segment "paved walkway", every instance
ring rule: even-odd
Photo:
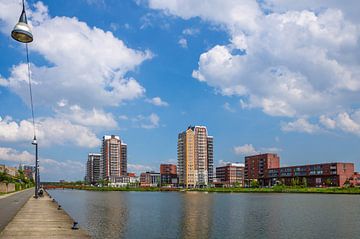
[[[33,188],[22,191],[20,191],[3,195],[0,196],[0,232],[4,229],[7,224],[14,218],[17,213],[34,193],[34,188]]]
[[[5,228],[0,234],[0,239],[10,239],[25,238],[29,239],[36,238],[63,239],[74,238],[79,239],[91,237],[83,230],[72,230],[73,221],[69,215],[62,210],[57,210],[58,205],[54,202],[47,195],[35,200],[32,196],[9,224]]]

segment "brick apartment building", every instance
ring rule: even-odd
[[[227,165],[219,167],[216,167],[216,175],[217,183],[215,184],[219,184],[225,186],[233,186],[237,184],[241,187],[244,186],[244,164],[238,163],[228,163]]]
[[[162,185],[172,185],[176,186],[178,183],[177,169],[176,165],[172,164],[161,164],[160,166],[161,184]]]
[[[349,183],[349,179],[354,178],[354,163],[345,163],[339,162],[304,165],[297,166],[281,167],[279,166],[280,162],[280,158],[275,154],[260,154],[262,155],[257,155],[245,157],[245,185],[249,186],[252,180],[257,180],[261,186],[272,186],[278,183],[281,183],[289,186],[295,183],[309,186],[310,187],[342,186],[346,183]]]
[[[268,153],[266,154],[262,154],[250,156],[246,156],[245,159],[245,166],[244,170],[245,180],[245,186],[249,186],[252,180],[259,180],[264,179],[265,173],[268,169],[275,168],[279,168],[280,166],[280,157],[276,154],[272,154]]]
[[[154,172],[145,172],[140,174],[140,186],[145,187],[156,187],[160,186],[161,181],[161,177],[160,173]]]

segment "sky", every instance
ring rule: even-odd
[[[360,1],[312,0],[242,0],[95,0],[45,1],[28,0],[25,5],[35,40],[29,44],[36,127],[39,149],[41,181],[80,180],[85,176],[85,166],[88,152],[99,152],[102,135],[119,135],[128,146],[128,171],[138,173],[151,170],[159,171],[159,163],[177,163],[177,135],[191,125],[205,125],[214,139],[214,156],[215,166],[230,162],[243,162],[245,155],[270,152],[279,153],[282,166],[327,162],[352,162],[360,170],[360,26]],[[11,38],[10,33],[21,12],[21,1],[0,0],[0,163],[12,166],[34,163],[34,148],[31,144],[33,135],[27,74],[25,46]]]

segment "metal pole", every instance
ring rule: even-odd
[[[36,159],[35,164],[35,196],[33,197],[38,198],[39,184],[39,177],[38,160],[38,144],[36,140],[36,136],[35,136],[33,141],[32,144],[35,145],[35,161]]]

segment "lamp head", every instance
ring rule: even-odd
[[[12,38],[16,40],[17,41],[24,43],[29,43],[33,41],[33,37],[30,26],[28,24],[25,10],[24,1],[23,3],[23,8],[19,21],[15,26],[11,33]]]
[[[32,142],[33,145],[37,145],[37,140],[35,135]]]

